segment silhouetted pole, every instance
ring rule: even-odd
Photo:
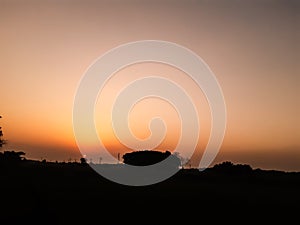
[[[118,158],[118,165],[120,161],[120,154],[119,152],[117,156]]]

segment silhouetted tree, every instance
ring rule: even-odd
[[[21,151],[17,152],[13,151],[3,151],[5,152],[0,154],[0,158],[6,161],[17,162],[21,161],[21,160],[25,159],[25,153]]]
[[[123,155],[124,163],[131,165],[138,166],[143,166],[152,165],[162,161],[168,157],[171,157],[172,159],[172,164],[177,167],[179,167],[181,164],[180,159],[175,155],[171,154],[171,152],[167,151],[163,152],[157,151],[144,150],[146,151],[137,151],[129,153],[125,153],[127,154]]]
[[[219,164],[216,164],[212,169],[215,171],[226,173],[248,173],[252,171],[252,168],[248,165],[244,164],[240,164],[234,165],[232,162],[226,161]]]
[[[2,127],[0,127],[0,149],[5,143],[5,141],[1,138],[3,138],[3,134]],[[3,117],[1,116],[0,116],[1,119]]]
[[[186,163],[186,159],[185,158],[181,156],[179,152],[174,152],[173,155],[177,157],[180,161],[180,165],[181,169],[184,169],[184,167]]]
[[[219,164],[216,164],[213,168],[215,169],[228,170],[232,169],[234,165],[233,163],[229,161],[226,161]]]
[[[81,164],[87,164],[86,158],[83,157],[81,158],[80,159]]]

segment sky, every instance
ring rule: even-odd
[[[248,1],[103,1],[82,0],[72,1],[65,0],[59,1],[8,1],[0,0],[0,97],[0,121],[7,144],[1,150],[21,150],[26,152],[27,158],[65,161],[78,159],[82,156],[76,144],[72,122],[72,113],[74,98],[80,81],[89,67],[97,58],[113,48],[125,43],[143,40],[161,40],[176,43],[190,49],[202,58],[213,72],[222,88],[227,110],[227,125],[224,140],[214,163],[226,161],[249,164],[254,168],[275,169],[290,171],[300,171],[299,66],[299,3],[295,1],[274,0]],[[208,104],[203,94],[188,77],[185,73],[173,67],[156,63],[143,63],[133,65],[118,71],[107,84],[99,96],[95,109],[95,123],[100,139],[113,155],[130,151],[114,135],[109,112],[114,98],[127,83],[145,76],[154,75],[162,76],[179,84],[186,90],[193,101],[198,113],[201,128],[197,147],[191,161],[196,165],[199,161],[207,143],[211,127],[211,120]],[[155,148],[159,150],[174,150],[180,136],[180,122],[178,114],[172,105],[161,99],[155,98],[147,98],[135,105],[129,115],[130,128],[137,138],[146,139],[151,133],[147,124],[155,116],[163,117],[168,128],[164,140]]]

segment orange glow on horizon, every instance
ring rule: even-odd
[[[81,155],[74,136],[72,124],[72,111],[74,96],[81,78],[93,61],[106,52],[119,45],[134,41],[150,39],[170,41],[189,48],[203,59],[215,74],[222,89],[227,109],[227,128],[223,144],[216,161],[227,160],[248,163],[261,167],[291,170],[300,170],[299,109],[297,102],[299,94],[298,53],[295,49],[298,44],[296,13],[298,8],[280,1],[266,3],[229,1],[225,3],[209,1],[192,1],[184,2],[175,0],[154,4],[142,1],[131,4],[94,1],[90,2],[80,1],[70,4],[49,1],[43,2],[29,1],[16,3],[8,1],[0,1],[0,68],[1,72],[0,79],[0,116],[0,122],[7,144],[1,150],[13,149],[26,151],[28,156],[39,159],[43,157],[55,160],[66,160],[69,156],[78,159]],[[95,125],[100,138],[107,149],[113,154],[130,150],[120,143],[114,133],[110,119],[112,103],[120,90],[128,83],[143,76],[156,75],[169,79],[180,85],[194,101],[199,116],[200,130],[199,141],[192,160],[197,164],[208,141],[211,126],[209,104],[201,91],[182,71],[167,65],[151,63],[142,63],[129,66],[117,72],[99,95],[99,100],[95,106]],[[129,125],[135,135],[141,139],[146,138],[151,134],[148,125],[152,117],[161,116],[169,129],[163,142],[156,149],[174,151],[180,135],[180,120],[173,106],[157,98],[150,98],[138,103],[132,110],[129,116]],[[93,140],[86,140],[90,145],[94,145]]]

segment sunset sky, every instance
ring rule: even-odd
[[[72,123],[72,112],[74,97],[81,78],[95,59],[111,49],[125,43],[142,40],[162,40],[176,43],[190,49],[201,57],[214,73],[223,91],[227,109],[227,126],[223,144],[214,163],[227,160],[237,163],[246,163],[255,168],[289,170],[300,170],[299,70],[299,3],[295,1],[276,0],[248,1],[99,1],[84,0],[70,1],[65,0],[57,1],[8,1],[0,0],[0,116],[0,125],[3,129],[4,137],[9,143],[0,150],[22,150],[26,152],[26,158],[56,160],[80,159],[81,155],[76,145]],[[99,97],[104,98],[95,105],[95,120],[98,133],[105,146],[114,154],[128,151],[114,136],[108,111],[113,98],[125,84],[135,79],[152,74],[163,76],[180,84],[190,94],[199,113],[199,120],[201,128],[199,142],[193,159],[194,163],[198,162],[207,142],[211,125],[209,108],[203,94],[186,76],[183,72],[169,66],[155,63],[144,63],[130,66],[118,72],[109,82]],[[149,98],[136,105],[129,116],[132,132],[141,139],[149,136],[148,122],[154,116],[161,116],[169,127],[165,140],[158,146],[159,150],[173,150],[178,140],[180,124],[177,113],[171,105],[159,99]]]

